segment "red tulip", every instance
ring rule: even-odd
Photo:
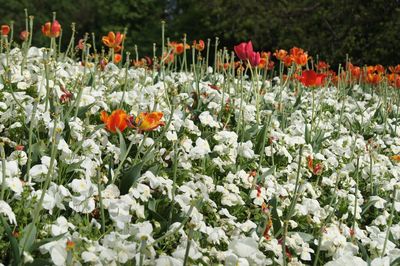
[[[326,75],[324,74],[317,74],[315,71],[311,70],[305,70],[307,71],[303,71],[301,77],[300,75],[299,80],[304,86],[309,87],[317,87],[323,85]]]

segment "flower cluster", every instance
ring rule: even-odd
[[[42,29],[44,35],[51,38],[51,49],[30,47],[25,40],[0,54],[3,63],[0,67],[0,230],[0,264],[109,265],[311,265],[386,265],[397,263],[400,257],[400,129],[399,125],[400,107],[399,79],[400,66],[385,68],[379,65],[363,68],[348,63],[337,76],[325,61],[313,62],[307,52],[295,47],[288,52],[278,49],[274,54],[279,64],[278,77],[274,76],[274,64],[270,53],[255,52],[251,42],[238,44],[230,54],[216,50],[214,65],[203,58],[205,46],[201,40],[192,43],[192,62],[185,57],[188,44],[170,42],[153,58],[135,59],[120,67],[114,53],[122,51],[125,34],[111,32],[102,38],[110,54],[99,54],[87,44],[87,38],[61,56],[56,48],[55,38],[60,37],[61,25],[55,20],[45,24]],[[8,27],[2,26],[2,40],[8,40]]]

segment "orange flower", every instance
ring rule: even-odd
[[[297,65],[302,66],[306,65],[308,58],[308,54],[302,49],[297,47],[293,47],[290,51],[290,55],[292,59]]]
[[[7,25],[1,25],[1,33],[3,36],[7,36],[10,31],[10,27]]]
[[[285,66],[288,67],[292,65],[293,59],[291,56],[287,55],[282,59],[284,60],[282,60]]]
[[[391,156],[391,158],[393,161],[400,162],[400,153],[399,155],[395,155]]]
[[[278,50],[276,50],[274,54],[274,55],[278,60],[283,61],[284,61],[284,60],[287,55],[287,51],[282,49]]]
[[[400,64],[399,64],[395,66],[391,66],[390,65],[389,70],[393,73],[399,74],[400,72]]]
[[[161,120],[163,116],[163,112],[150,112],[152,113],[145,112],[141,112],[134,120],[134,126],[138,128],[141,131],[151,131],[159,127],[159,126],[163,126],[166,124],[163,122],[159,120]]]
[[[102,42],[108,47],[114,49],[115,52],[119,52],[122,48],[121,44],[125,37],[123,33],[122,35],[119,31],[115,34],[114,32],[110,32],[109,31],[108,36],[103,36],[102,38]]]
[[[114,61],[117,65],[122,59],[122,55],[120,54],[115,54],[114,57]]]
[[[204,50],[205,46],[205,44],[203,40],[199,40],[198,44],[196,40],[193,43],[194,48],[200,52]]]
[[[185,49],[189,49],[191,47],[188,44],[184,45],[183,43],[171,42],[170,41],[169,46],[173,49],[173,53],[175,54],[179,54],[178,55],[183,53]]]
[[[113,133],[115,133],[117,129],[121,132],[122,132],[129,126],[129,122],[130,118],[127,113],[124,110],[118,109],[111,113],[111,115],[108,115],[108,113],[104,111],[101,112],[100,118],[103,122],[105,125],[107,130]]]
[[[75,245],[75,243],[73,241],[69,240],[67,240],[66,246],[66,250],[69,251],[73,249],[74,249]]]
[[[42,24],[42,29],[41,29],[44,36],[52,38],[57,38],[60,36],[61,32],[61,26],[57,20],[54,20],[53,23],[49,22],[46,22],[43,26]]]
[[[318,71],[322,72],[327,71],[330,67],[330,65],[324,61],[320,60],[316,66],[315,67]]]

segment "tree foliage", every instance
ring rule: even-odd
[[[179,41],[186,32],[188,40],[214,38],[218,36],[222,45],[231,48],[238,42],[252,40],[256,50],[272,51],[279,48],[288,49],[294,46],[302,47],[313,55],[317,55],[333,64],[343,63],[347,53],[355,64],[377,64],[391,65],[400,63],[398,52],[400,48],[400,4],[398,0],[373,0],[369,1],[357,0],[323,0],[319,1],[307,0],[299,1],[277,0],[212,0],[204,1],[182,0],[115,0],[111,2],[105,0],[89,1],[84,0],[68,1],[31,0],[1,0],[2,7],[0,11],[1,23],[7,23],[14,19],[16,34],[25,28],[24,8],[27,8],[29,13],[35,16],[35,26],[34,45],[45,45],[47,40],[40,35],[40,25],[52,18],[52,12],[56,10],[58,19],[63,27],[63,45],[67,44],[71,35],[70,22],[77,22],[77,38],[81,38],[85,32],[94,32],[99,46],[101,37],[109,31],[123,31],[126,26],[128,30],[126,48],[132,51],[134,43],[138,45],[141,55],[152,55],[153,43],[161,44],[161,33],[160,20],[166,20],[166,36]]]

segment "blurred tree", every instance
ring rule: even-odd
[[[289,49],[294,46],[302,47],[315,57],[318,53],[320,58],[329,61],[333,66],[344,62],[347,53],[355,64],[377,64],[391,65],[400,63],[399,50],[400,52],[400,5],[398,0],[349,0],[306,0],[300,1],[278,0],[212,0],[204,1],[182,0],[115,0],[111,2],[104,0],[91,1],[83,0],[70,1],[30,0],[0,0],[1,7],[0,14],[0,23],[7,23],[11,20],[15,21],[16,35],[25,28],[24,11],[25,6],[35,17],[35,25],[34,44],[38,46],[47,45],[48,40],[40,35],[40,26],[46,21],[51,20],[53,11],[57,11],[57,17],[63,28],[63,44],[67,45],[71,34],[70,23],[77,22],[77,39],[81,38],[85,32],[95,32],[97,43],[101,46],[101,37],[112,31],[122,31],[127,27],[126,49],[133,52],[133,45],[138,44],[140,55],[152,55],[152,42],[157,43],[158,49],[161,42],[161,33],[160,20],[166,19],[166,36],[179,41],[186,32],[190,43],[194,39],[220,38],[220,47],[226,46],[231,49],[234,45],[242,41],[252,40],[255,48],[261,50]]]

